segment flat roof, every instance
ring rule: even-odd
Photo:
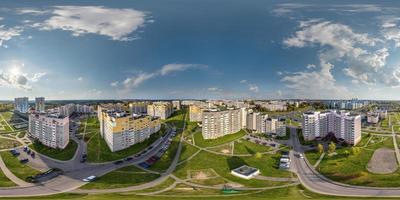
[[[255,168],[245,165],[242,166],[233,170],[232,171],[239,174],[246,176],[249,176],[257,172],[258,170],[259,169]]]

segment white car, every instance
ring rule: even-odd
[[[96,178],[96,176],[90,176],[88,177],[83,179],[82,181],[87,182],[91,182],[95,180]]]
[[[303,154],[298,154],[298,156],[300,159],[304,159],[304,158]]]

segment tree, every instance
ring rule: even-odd
[[[321,155],[324,151],[324,148],[322,144],[318,144],[317,149],[317,150]]]
[[[259,152],[258,151],[255,155],[255,158],[260,159],[262,158],[262,154]]]
[[[358,155],[359,154],[361,150],[360,147],[352,147],[351,150],[352,150],[352,154],[354,155]]]
[[[328,147],[329,154],[330,153],[331,153],[335,152],[336,148],[336,144],[332,142],[331,142]]]
[[[351,153],[347,150],[345,150],[344,153],[345,155],[349,155]]]

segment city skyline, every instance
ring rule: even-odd
[[[293,2],[233,1],[217,3],[211,1],[191,2],[170,1],[168,8],[151,1],[142,2],[120,1],[111,3],[106,1],[91,1],[72,3],[62,1],[21,2],[3,1],[0,12],[0,99],[9,100],[21,96],[45,96],[47,100],[78,99],[177,99],[181,98],[210,99],[224,98],[243,99],[283,99],[287,98],[328,99],[375,99],[394,100],[399,99],[400,72],[396,54],[400,45],[399,2],[390,2],[365,4],[341,1],[333,3],[324,3],[312,1]]]

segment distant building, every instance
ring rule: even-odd
[[[248,129],[252,131],[257,133],[261,133],[265,132],[265,121],[268,117],[268,115],[259,113],[260,112],[251,112],[247,114],[247,120],[246,124],[247,128]]]
[[[38,112],[45,112],[45,98],[43,97],[36,97],[35,100],[35,111]]]
[[[133,145],[141,142],[150,137],[154,133],[160,130],[161,122],[159,117],[154,117],[146,115],[129,114],[124,112],[110,111],[104,110],[100,108],[100,113],[98,114],[100,123],[100,128],[101,136],[103,137],[111,151],[114,152],[128,148]]]
[[[181,101],[177,100],[173,100],[175,101],[172,101],[173,107],[174,109],[179,110],[181,109]]]
[[[147,114],[154,117],[159,117],[164,120],[171,116],[172,112],[173,114],[173,110],[172,103],[170,102],[153,102],[153,103],[147,106]]]
[[[22,113],[27,113],[29,110],[29,105],[28,101],[29,101],[28,97],[22,97],[18,98],[15,98],[14,105],[14,109],[19,112]]]
[[[198,122],[202,121],[202,115],[204,108],[200,107],[202,106],[196,105],[189,105],[189,120],[192,122]]]
[[[44,145],[53,148],[64,149],[68,145],[69,141],[69,119],[66,115],[66,117],[58,115],[54,115],[45,113],[33,113],[29,115],[29,135],[36,139]]]
[[[342,111],[338,113],[339,112],[333,111],[325,111],[323,112],[307,112],[303,114],[303,125],[302,123],[303,131],[303,136],[306,141],[314,140],[317,137],[325,137],[329,133],[333,133],[337,139],[343,139],[346,143],[350,144],[355,145],[361,140],[361,116]]]
[[[145,101],[143,102],[133,102],[129,103],[129,109],[131,113],[140,114],[147,114],[147,108],[150,103],[150,102]]]
[[[214,139],[230,134],[237,132],[241,130],[241,113],[240,109],[230,109],[226,110],[207,110],[203,111],[202,116],[202,134],[204,139]]]
[[[380,117],[379,113],[367,113],[367,122],[373,124],[377,124],[379,121]]]

